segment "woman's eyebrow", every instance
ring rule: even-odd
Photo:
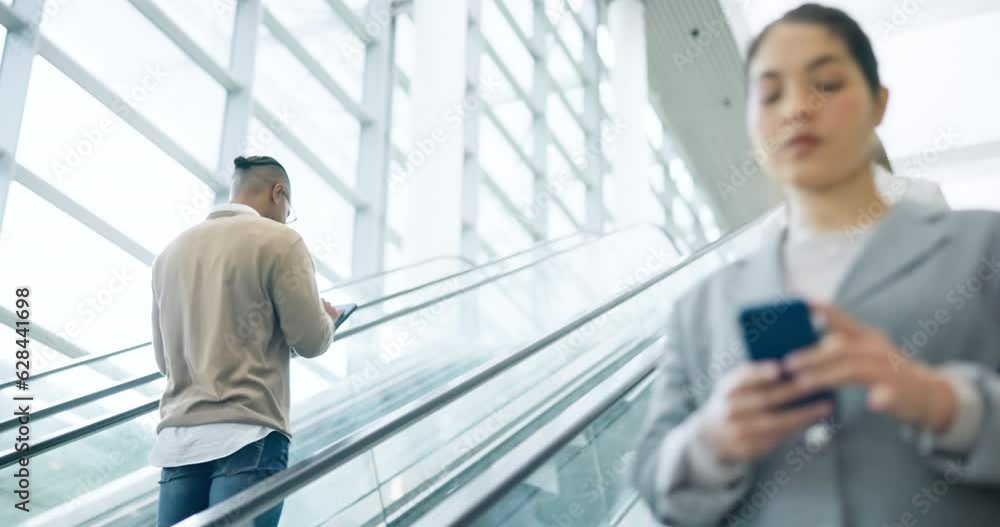
[[[806,71],[811,72],[821,67],[829,64],[838,63],[843,61],[843,57],[832,54],[824,54],[810,61],[806,66]],[[780,78],[780,73],[774,69],[770,69],[760,73],[757,80],[776,79]]]
[[[807,66],[806,65],[806,70],[810,72],[821,67],[825,65],[842,61],[842,57],[837,56],[832,54],[824,54],[809,62]]]

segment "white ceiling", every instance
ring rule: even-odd
[[[768,185],[766,177],[753,165],[745,172],[740,167],[752,157],[744,126],[744,88],[741,53],[726,23],[726,17],[718,1],[694,0],[646,1],[647,61],[651,100],[655,109],[669,131],[675,147],[684,159],[716,214],[723,229],[735,227],[757,217],[768,205]],[[735,193],[727,193],[720,189],[720,182],[739,187]],[[747,172],[750,176],[741,184],[742,175]],[[691,36],[696,29],[698,37]]]
[[[1000,0],[828,0],[823,3],[843,9],[856,18],[873,40],[884,84],[891,90],[890,110],[879,132],[898,173],[938,180],[956,208],[979,207],[1000,208],[1000,172],[1000,103],[996,99],[1000,86]],[[795,0],[650,0],[646,1],[651,94],[662,102],[657,109],[673,131],[677,144],[688,159],[701,184],[730,223],[739,223],[766,200],[768,193],[764,180],[752,180],[747,186],[758,185],[724,202],[713,188],[719,179],[728,180],[733,164],[747,148],[744,129],[742,59],[748,40],[768,23],[802,2]],[[730,31],[729,40],[719,39],[705,47],[704,54],[679,71],[670,57],[691,43],[690,28],[724,19]],[[731,95],[732,107],[724,110],[718,100]]]

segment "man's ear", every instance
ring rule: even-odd
[[[881,125],[886,112],[890,94],[889,90],[884,86],[880,87],[876,101],[875,116],[876,119],[875,126]]]
[[[275,203],[279,203],[282,199],[282,193],[284,190],[283,183],[278,183],[272,187],[271,198]]]

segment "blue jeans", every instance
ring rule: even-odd
[[[288,438],[277,432],[271,432],[268,436],[245,446],[226,457],[211,461],[184,466],[163,468],[161,472],[157,526],[167,527],[222,501],[266,478],[287,468],[288,452]],[[253,525],[260,527],[272,527],[278,524],[283,504],[279,504],[257,517]]]

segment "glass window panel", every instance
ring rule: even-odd
[[[654,148],[659,149],[663,147],[663,126],[658,115],[651,104],[647,104],[644,110],[643,120],[647,138]]]
[[[230,63],[230,47],[234,28],[236,0],[218,0],[207,2],[200,0],[153,0],[157,5],[172,18],[174,22],[181,26],[188,35],[207,51],[209,55],[219,63],[224,66]]]
[[[549,186],[568,207],[576,219],[581,220],[585,217],[586,188],[577,176],[577,172],[572,167],[554,148],[550,146],[547,159]]]
[[[602,184],[602,190],[607,208],[617,217],[621,216],[621,210],[617,198],[617,181],[613,173],[609,173],[604,176]]]
[[[353,99],[357,101],[361,99],[365,45],[330,7],[329,3],[322,0],[297,0],[293,2],[283,1],[268,1],[267,6],[271,9],[275,16],[296,38]],[[373,37],[378,38],[389,29],[389,19],[386,15],[384,24],[376,22],[369,25],[368,29]]]
[[[573,58],[578,63],[582,61],[583,53],[583,34],[568,8],[563,2],[563,0],[546,0],[546,14],[550,23],[555,29],[562,39]],[[563,53],[560,49],[556,53]]]
[[[514,95],[506,95],[513,92],[507,91],[509,84],[503,81],[497,70],[493,70],[494,64],[488,60],[483,60],[485,68],[483,79],[495,79],[496,90],[492,93],[488,92],[483,94],[485,100],[506,128],[519,142],[523,148],[530,149],[533,139],[533,115],[527,103],[522,99]]]
[[[566,87],[562,90],[577,114],[583,116],[585,91],[582,85],[577,85],[570,87]],[[574,120],[574,125],[579,126],[579,124]]]
[[[342,0],[344,4],[348,6],[357,16],[363,20],[364,15],[368,5],[368,0]]]
[[[616,151],[616,139],[621,136],[621,131],[617,126],[616,122],[610,119],[603,119],[601,123],[601,137],[606,139],[602,140],[602,152],[609,162],[613,165]]]
[[[293,209],[298,219],[289,225],[298,231],[305,240],[314,259],[326,263],[342,276],[349,276],[351,267],[351,251],[353,235],[354,208],[305,162],[274,136],[273,131],[257,119],[252,119],[250,125],[250,154],[263,152],[276,158],[286,169],[290,178]]]
[[[558,135],[562,143],[568,150],[571,154],[585,151],[585,136],[579,125],[577,120],[570,114],[565,104],[562,103],[555,94],[551,94],[548,99],[548,107],[546,113],[546,119],[552,133]]]
[[[0,65],[1,67],[3,62],[2,58],[6,43],[6,39],[7,31],[5,26],[0,25]]]
[[[207,167],[215,168],[219,148],[226,93],[223,87],[217,83],[132,6],[125,2],[61,2],[58,15],[43,18],[42,31],[57,45],[98,79],[105,83],[121,98],[163,130]],[[115,29],[111,31],[95,30],[94,20],[100,20],[102,27]]]
[[[412,20],[407,16],[397,16],[395,27],[396,35],[395,50],[394,48],[396,66],[412,78],[413,67],[415,59],[415,29]]]
[[[548,237],[555,238],[571,234],[577,231],[577,229],[565,214],[560,207],[556,206],[554,203],[550,203],[547,209],[548,233]]]
[[[361,125],[319,81],[279,42],[266,29],[261,28],[254,88],[255,95],[274,113],[283,116],[292,132],[304,143],[341,179],[352,187],[357,179],[358,144],[361,133]]]
[[[477,229],[481,238],[487,241],[494,250],[501,255],[513,253],[531,244],[531,237],[525,231],[522,226],[511,218],[492,192],[485,190],[479,193],[479,201],[478,205],[479,215]]]
[[[599,96],[604,109],[613,116],[615,113],[615,99],[613,87],[608,80],[604,79],[599,84]]]
[[[497,64],[488,55],[483,54],[480,61],[478,95],[490,106],[513,100],[518,98],[519,94],[502,73]],[[530,86],[521,86],[525,93],[530,93]]]
[[[694,184],[693,180],[684,162],[679,158],[675,158],[670,161],[670,173],[680,193],[684,198],[689,200],[693,198],[695,193]]]
[[[534,60],[510,25],[505,20],[494,2],[488,1],[482,4],[481,22],[479,26],[484,35],[503,59],[519,84],[526,89],[531,86]]]
[[[707,241],[711,242],[719,237],[721,233],[716,220],[715,215],[711,208],[701,201],[697,208],[698,216],[704,228]]]
[[[524,33],[530,37],[534,34],[534,15],[533,2],[520,0],[487,0],[490,1],[496,1],[504,4],[511,13],[517,25]]]
[[[610,69],[614,67],[614,53],[613,40],[611,37],[607,26],[602,24],[598,27],[597,34],[597,41],[598,53],[606,67]]]
[[[360,124],[320,82],[279,42],[265,28],[261,28],[254,85],[255,95],[274,113],[283,116],[292,132],[300,139],[342,180],[353,186],[356,181],[356,169],[359,144]]]
[[[409,95],[397,84],[393,90],[393,94],[391,122],[391,135],[393,144],[397,147],[404,153],[408,152],[411,146],[413,128],[411,118],[411,107]]]
[[[385,267],[389,269],[395,268],[406,264],[403,258],[403,248],[387,241],[384,250]]]
[[[3,226],[3,236],[0,240],[0,254],[19,257],[0,258],[0,289],[7,291],[27,285],[32,288],[33,304],[39,307],[32,312],[33,321],[92,353],[124,348],[150,340],[151,281],[149,268],[15,181],[11,186]],[[13,296],[7,295],[0,304],[9,309],[13,308]]]
[[[387,212],[386,210],[387,223],[394,231],[405,234],[408,215],[408,199],[407,186],[398,184],[390,184],[387,193]],[[395,160],[390,163],[390,170],[392,174],[404,174],[404,168]],[[459,204],[451,204],[457,207]]]
[[[488,119],[481,119],[480,124],[479,150],[480,162],[485,169],[504,190],[519,208],[525,209],[531,204],[534,176],[530,168],[523,163],[508,142]]]
[[[689,233],[693,232],[694,226],[694,219],[688,206],[680,196],[675,196],[673,199],[673,204],[671,208],[674,224],[684,232]]]
[[[35,57],[17,153],[18,162],[153,252],[158,252],[180,231],[202,219],[213,203],[213,194],[210,188],[119,118],[115,113],[103,105],[42,58]]]
[[[577,71],[568,60],[565,54],[555,48],[552,39],[549,38],[550,45],[546,59],[546,66],[550,76],[554,80],[551,85],[552,90],[559,89],[567,93],[567,97],[577,113],[583,112],[583,96],[582,83]]]

